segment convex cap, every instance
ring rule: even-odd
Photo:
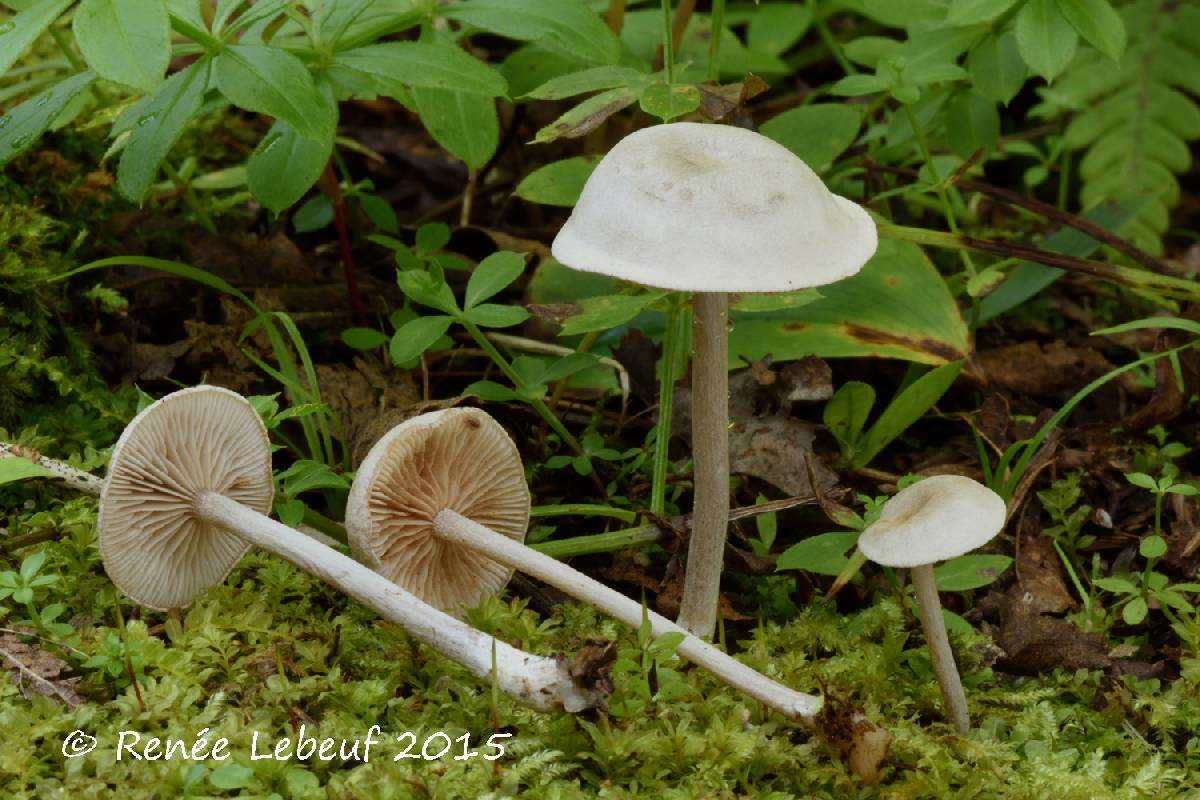
[[[899,568],[922,566],[953,558],[981,547],[997,535],[1004,527],[1007,513],[1006,505],[1000,496],[977,481],[961,476],[941,475],[927,478],[899,492],[888,501],[878,519],[859,536],[858,545],[864,555],[877,564]]]
[[[396,426],[374,445],[359,468],[348,502],[346,524],[351,549],[356,558],[429,604],[457,614],[504,588],[513,570],[469,548],[436,537],[433,519],[446,508],[517,541],[524,540],[530,513],[530,497],[517,447],[502,427],[485,412],[471,408],[455,408],[419,415]]]
[[[258,414],[242,396],[220,387],[197,386],[170,394],[144,409],[125,429],[111,455],[107,478],[101,493],[97,530],[100,554],[108,576],[121,591],[143,606],[158,610],[187,606],[195,596],[222,582],[250,545],[243,538],[194,517],[194,501],[204,491],[219,493],[265,515],[271,509],[274,493],[269,436]]]
[[[680,122],[649,127],[626,136],[601,160],[585,185],[573,212],[551,246],[554,258],[574,269],[607,275],[649,286],[678,290],[721,292],[778,292],[828,284],[856,273],[877,249],[876,225],[863,207],[832,193],[804,162],[780,144],[758,133],[725,125]]]

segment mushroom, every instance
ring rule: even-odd
[[[400,424],[380,438],[360,465],[350,494],[346,515],[347,531],[353,554],[427,601],[471,605],[502,587],[515,567],[637,628],[643,623],[643,605],[556,560],[522,545],[529,510],[529,497],[519,454],[505,430],[485,412],[471,408],[453,408],[419,415]],[[766,677],[657,613],[648,612],[653,635],[684,634],[676,653],[708,669],[720,679],[793,719],[811,719],[821,707],[820,698],[792,690]]]
[[[763,135],[731,126],[680,122],[656,126],[630,134],[611,149],[591,174],[571,215],[551,245],[555,259],[575,269],[607,275],[653,287],[694,292],[693,436],[696,494],[679,623],[697,635],[711,637],[715,628],[729,505],[728,431],[728,297],[729,292],[782,292],[831,283],[856,273],[876,251],[876,224],[862,207],[829,191],[815,173],[789,150]]]
[[[886,503],[878,519],[863,531],[857,545],[866,557],[878,564],[899,568],[910,568],[921,621],[947,714],[961,735],[969,731],[969,718],[965,694],[949,643],[934,577],[933,564],[971,551],[987,543],[1003,529],[1007,515],[1006,504],[1000,496],[979,482],[963,476],[941,475],[927,478],[900,491]]]
[[[111,455],[108,475],[101,492],[98,532],[100,554],[111,581],[139,604],[159,610],[185,606],[206,589],[222,582],[251,544],[270,551],[370,607],[440,653],[464,665],[481,679],[496,681],[499,688],[521,702],[540,710],[562,708],[575,712],[596,705],[601,693],[576,686],[566,665],[555,658],[533,656],[499,641],[432,607],[347,556],[265,516],[274,498],[269,437],[254,408],[238,394],[217,387],[199,386],[169,394],[146,408],[127,426]]]

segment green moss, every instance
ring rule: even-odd
[[[849,620],[818,604],[784,624],[764,623],[744,643],[743,661],[798,689],[827,692],[859,703],[897,737],[882,785],[861,787],[824,743],[805,726],[785,721],[694,668],[681,667],[687,694],[629,717],[536,713],[501,697],[494,708],[491,687],[340,595],[277,559],[256,553],[247,556],[227,581],[186,611],[180,622],[121,603],[127,621],[122,647],[138,657],[143,710],[124,672],[86,666],[79,688],[87,702],[72,710],[39,695],[28,701],[12,681],[0,681],[0,796],[20,798],[243,796],[295,798],[656,797],[1062,798],[1200,797],[1200,700],[1194,678],[1171,683],[1111,681],[1095,672],[1058,673],[1039,680],[1002,678],[986,670],[966,670],[976,728],[968,738],[957,737],[941,719],[939,695],[919,638],[891,599],[882,601]],[[73,644],[89,657],[101,656],[122,640],[111,608],[118,596],[103,577],[91,530],[92,500],[75,500],[20,519],[11,532],[20,536],[56,518],[68,535],[44,546],[49,557],[43,572],[62,576],[37,602],[63,602],[78,634]],[[635,634],[581,606],[569,605],[543,620],[517,600],[492,599],[469,614],[472,624],[535,652],[573,651],[589,636],[617,637],[620,647],[636,647]],[[250,760],[256,731],[260,754],[280,737],[294,737],[302,723],[307,735],[354,740],[378,724],[388,739],[372,748],[369,762]],[[120,730],[193,741],[204,728],[210,742],[226,736],[233,757],[223,762],[114,760]],[[389,737],[412,730],[417,746],[439,730],[452,740],[467,734],[477,750],[497,726],[510,737],[499,761],[392,759],[402,748]],[[78,728],[98,738],[100,747],[84,757],[66,760],[60,750],[63,738]],[[959,653],[970,654],[983,637],[956,640]],[[429,751],[439,751],[446,740],[434,737]],[[13,608],[3,625],[21,615]]]

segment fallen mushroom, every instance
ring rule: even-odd
[[[1007,514],[1006,504],[999,495],[976,481],[962,476],[940,475],[927,478],[899,492],[886,503],[878,519],[859,536],[858,545],[863,554],[875,563],[896,568],[910,568],[922,625],[947,714],[961,735],[969,731],[969,717],[965,694],[949,643],[935,581],[933,564],[964,554],[987,543],[1003,529]]]
[[[567,266],[654,287],[694,292],[693,443],[695,470],[694,518],[679,623],[697,635],[711,637],[715,628],[729,504],[728,430],[728,292],[782,292],[831,283],[856,273],[877,249],[876,225],[863,208],[830,192],[805,162],[769,138],[747,130],[715,124],[675,123],[646,128],[624,138],[602,159],[586,183],[574,211],[553,242],[553,256]]]
[[[529,496],[518,451],[504,429],[484,411],[470,408],[454,408],[419,415],[393,428],[374,445],[358,469],[347,506],[346,525],[351,548],[358,558],[432,603],[449,600],[470,606],[503,586],[513,569],[519,569],[607,613],[634,629],[642,625],[644,606],[556,560],[522,545],[529,512]],[[738,661],[657,613],[648,612],[653,635],[684,634],[676,653],[709,670],[720,679],[792,719],[811,719],[821,707],[820,698],[787,688]]]
[[[266,428],[252,406],[241,396],[218,387],[199,386],[169,394],[142,411],[126,428],[113,451],[103,488],[97,525],[100,554],[109,577],[118,588],[141,605],[160,610],[185,606],[211,586],[221,583],[251,544],[272,552],[331,585],[405,629],[416,638],[527,705],[540,710],[564,709],[575,712],[598,704],[601,693],[575,684],[560,659],[531,655],[490,637],[429,605],[350,558],[266,516],[274,498],[270,445]]]

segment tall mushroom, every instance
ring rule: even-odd
[[[346,525],[352,550],[358,558],[430,602],[472,605],[502,587],[515,567],[609,614],[635,629],[643,622],[642,605],[558,561],[522,545],[530,502],[519,453],[504,429],[483,410],[454,408],[424,414],[397,425],[375,444],[358,469],[347,506]],[[822,705],[819,698],[792,690],[766,677],[656,613],[648,613],[654,636],[672,632],[685,634],[676,652],[791,719],[812,718]]]
[[[736,127],[682,122],[651,127],[628,135],[603,158],[588,180],[572,214],[552,244],[553,257],[570,267],[660,288],[694,292],[693,439],[695,486],[693,522],[679,623],[699,636],[711,636],[715,627],[729,505],[727,292],[781,292],[827,284],[855,274],[877,249],[876,226],[865,210],[847,199],[831,194],[816,174],[797,156],[767,137]]]
[[[98,522],[99,549],[107,573],[115,585],[141,605],[160,610],[184,606],[211,586],[221,583],[251,544],[272,552],[351,596],[484,680],[493,679],[493,654],[498,688],[525,704],[541,710],[561,708],[574,712],[597,704],[602,694],[575,684],[566,665],[552,657],[536,657],[493,639],[425,603],[349,557],[265,516],[274,494],[269,436],[255,409],[241,396],[218,387],[198,386],[168,395],[142,411],[126,428],[113,451],[103,489]]]
[[[900,491],[886,503],[878,519],[860,534],[858,545],[864,555],[875,563],[896,568],[910,568],[922,625],[947,714],[961,735],[969,731],[969,718],[965,694],[949,643],[935,581],[932,564],[964,554],[987,543],[1003,529],[1007,515],[1006,504],[999,495],[978,482],[963,476],[941,475],[927,478]]]

